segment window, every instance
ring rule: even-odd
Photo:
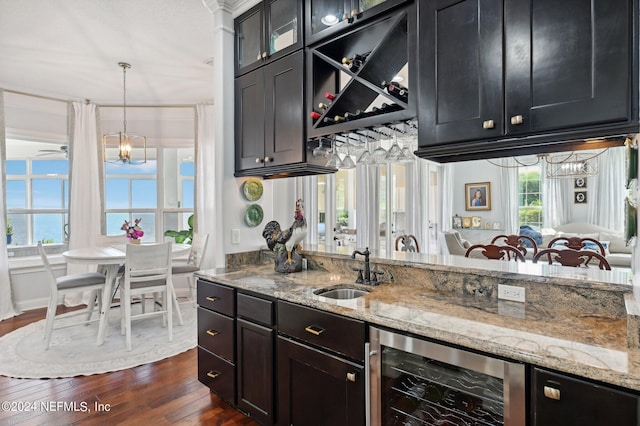
[[[541,169],[540,165],[519,167],[519,218],[520,226],[527,225],[542,227],[542,204],[541,189],[542,185],[541,178]]]
[[[105,219],[107,235],[119,235],[123,233],[121,227],[125,220],[132,221],[136,218],[142,218],[140,225],[145,234],[143,240],[148,242],[163,241],[163,231],[189,229],[188,218],[194,213],[194,187],[195,165],[193,161],[193,148],[147,148],[147,163],[141,164],[105,163]]]
[[[7,140],[7,153],[6,170],[7,174],[6,191],[7,214],[8,222],[12,227],[11,245],[20,246],[36,245],[38,241],[51,244],[67,242],[68,233],[69,180],[68,182],[69,164],[65,151],[57,151],[57,144],[51,149],[52,145],[38,142]]]

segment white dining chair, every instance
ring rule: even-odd
[[[73,313],[65,315],[71,317],[79,315],[86,315],[86,320],[62,325],[55,327],[58,329],[74,325],[85,324],[100,319],[90,320],[95,307],[96,297],[98,302],[98,314],[102,306],[102,292],[105,288],[106,278],[104,274],[97,272],[93,272],[61,276],[56,278],[54,274],[43,246],[42,242],[38,242],[38,250],[43,262],[50,288],[50,294],[45,323],[45,349],[49,349],[50,345],[51,339],[59,296],[64,294],[75,293],[82,291],[89,291],[90,293],[87,310]]]
[[[200,266],[207,246],[208,238],[208,234],[193,233],[192,239],[192,243],[190,251],[186,261],[174,261],[172,264],[172,272],[173,278],[180,277],[186,277],[187,279],[188,286],[194,305],[196,304],[196,286],[193,280],[195,272],[200,270]]]
[[[121,318],[121,331],[126,337],[127,350],[131,351],[131,334],[132,320],[139,319],[160,314],[166,317],[166,324],[168,329],[169,341],[173,341],[173,303],[162,303],[162,309],[154,309],[149,312],[144,312],[132,316],[131,307],[133,296],[139,295],[143,297],[142,301],[144,305],[144,294],[151,293],[163,293],[163,300],[170,300],[174,293],[171,274],[171,257],[172,253],[171,242],[139,245],[126,244],[125,270],[121,293],[121,305],[125,314]]]

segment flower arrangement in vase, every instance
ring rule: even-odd
[[[133,224],[125,220],[121,228],[122,231],[123,229],[126,233],[126,237],[130,240],[130,243],[136,244],[140,244],[140,239],[144,234],[143,230],[139,225],[141,218],[135,219]]]

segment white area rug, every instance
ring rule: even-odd
[[[173,341],[169,342],[167,328],[162,326],[162,315],[132,321],[132,351],[126,351],[125,336],[120,334],[120,308],[112,308],[109,314],[108,333],[104,344],[100,346],[96,345],[98,322],[53,330],[50,349],[44,350],[44,320],[33,323],[12,332],[0,338],[0,375],[18,378],[57,378],[96,374],[126,369],[140,365],[157,361],[179,354],[196,346],[197,338],[196,309],[191,301],[180,303],[184,324],[180,326],[174,311]],[[55,321],[81,321],[81,317],[65,319],[66,314],[61,316]],[[133,314],[140,312],[140,305],[133,305]],[[147,302],[147,309],[151,309],[151,303]]]

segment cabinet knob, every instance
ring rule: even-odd
[[[493,129],[495,126],[494,120],[485,120],[483,123],[483,129]]]
[[[262,59],[266,59],[267,57],[267,52],[265,51],[264,53],[263,51],[261,55]]]
[[[556,400],[560,400],[560,391],[559,389],[547,386],[544,386],[543,390],[544,392],[544,396],[550,399]]]
[[[264,162],[266,163],[271,162],[274,160],[270,157],[268,156],[264,158]]]
[[[257,163],[261,163],[263,160],[260,158],[256,158],[255,162]]]
[[[511,124],[514,125],[519,125],[523,123],[523,116],[521,115],[511,116]]]
[[[351,13],[351,17],[353,18],[357,17],[358,13],[358,10],[356,9],[352,9]]]
[[[356,373],[352,372],[348,372],[346,376],[347,380],[351,382],[355,382],[356,380]]]

